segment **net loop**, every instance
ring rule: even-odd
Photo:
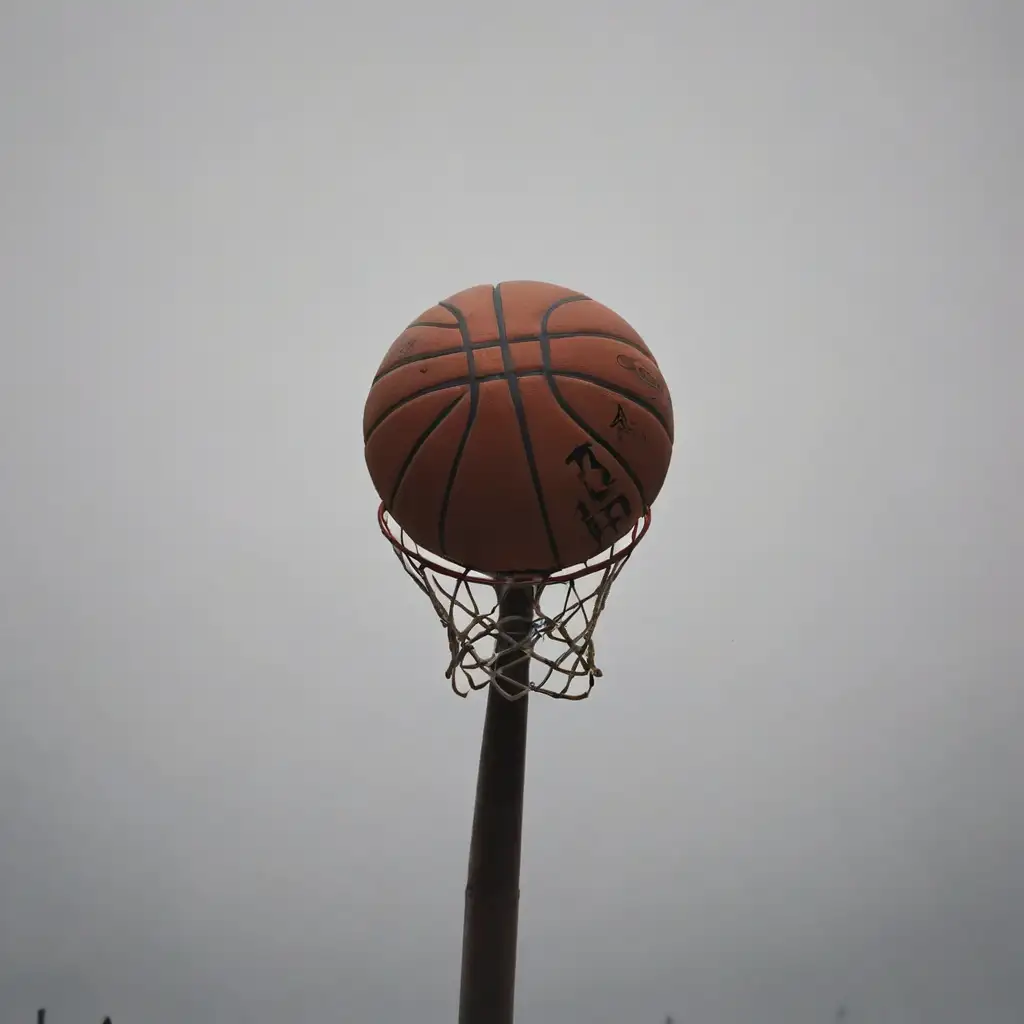
[[[406,572],[430,601],[447,635],[450,659],[445,675],[459,697],[493,684],[508,700],[520,699],[531,691],[558,699],[581,700],[588,696],[602,673],[595,660],[594,632],[615,580],[651,524],[649,509],[630,532],[603,553],[578,566],[545,575],[498,576],[479,573],[451,563],[417,546],[381,504],[377,521]],[[535,587],[532,627],[524,638],[511,637],[500,615],[501,600],[508,588],[525,584]],[[508,676],[507,668],[527,658],[531,663],[529,690]],[[496,651],[501,650],[500,666]]]

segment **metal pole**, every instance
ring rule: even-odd
[[[491,684],[487,697],[471,838],[465,908],[459,1017],[459,1024],[513,1024],[518,922],[519,884],[527,728],[528,694],[510,701]],[[526,637],[532,625],[534,592],[531,586],[510,587],[501,600],[499,615],[503,630],[516,642]],[[513,682],[529,687],[529,658],[519,654],[499,658],[498,663]],[[509,643],[499,639],[499,651]]]

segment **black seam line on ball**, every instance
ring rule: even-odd
[[[454,410],[459,403],[466,397],[466,392],[463,392],[441,410],[416,441],[409,451],[400,469],[390,494],[386,507],[390,510],[394,505],[400,487],[415,457],[429,437]]]
[[[613,456],[632,481],[640,497],[642,506],[641,515],[649,508],[642,483],[626,460],[617,452],[615,448],[582,418],[561,395],[556,382],[556,374],[550,370],[550,340],[547,335],[547,325],[552,314],[557,308],[567,302],[579,301],[573,297],[566,297],[553,304],[542,316],[540,346],[546,381],[553,396],[560,407],[576,424]],[[602,382],[601,386],[608,390],[614,390]],[[664,428],[664,421],[658,416]]]
[[[560,565],[560,558],[556,541],[545,502],[524,406],[513,356],[507,339],[500,285],[496,284],[492,290],[492,296],[504,369],[510,394],[518,424],[531,478],[554,563]]]
[[[415,320],[407,326],[406,330],[416,327],[426,327],[455,330],[459,328],[459,323],[430,321],[428,320]]]
[[[655,360],[646,349],[632,340],[611,332],[592,331],[549,332],[548,337],[553,340],[560,339],[571,339],[594,338],[614,341],[632,348],[657,365]],[[418,353],[407,356],[385,369],[378,372],[371,383],[375,384],[385,377],[399,369],[410,364],[443,356],[457,354],[464,351],[464,346],[460,345],[424,353]],[[510,336],[505,343],[515,345],[532,342],[538,342],[541,337],[536,334]],[[473,343],[474,351],[497,347],[503,344],[499,338]],[[563,302],[576,301],[575,297],[567,297]],[[428,326],[447,326],[434,324]]]
[[[477,414],[479,399],[479,383],[476,375],[472,339],[465,316],[459,308],[446,302],[440,302],[440,306],[448,310],[456,318],[462,341],[462,350],[466,353],[468,377],[462,382],[468,384],[470,404],[466,424],[454,456],[445,490],[442,499],[438,523],[438,538],[439,554],[447,557],[445,538],[446,519],[452,492],[467,442]]]
[[[542,369],[517,371],[516,375],[520,380],[530,377],[542,376],[546,378],[576,380],[593,384],[628,400],[648,413],[659,422],[666,435],[670,435],[664,416],[656,407],[635,393],[592,374],[560,370]],[[407,404],[425,395],[451,388],[479,385],[507,379],[507,372],[501,372],[471,377],[465,376],[451,379],[427,386],[401,398],[379,414],[364,434],[364,443],[368,442],[374,431],[393,413]]]

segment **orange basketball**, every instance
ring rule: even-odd
[[[628,323],[608,308],[572,290],[538,282],[519,281],[468,288],[424,312],[393,343],[376,374],[364,410],[365,457],[373,483],[386,509],[419,546],[467,568],[490,573],[550,572],[591,559],[629,532],[658,495],[669,467],[673,442],[673,414],[669,390],[648,347]]]

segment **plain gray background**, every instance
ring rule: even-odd
[[[458,701],[445,685],[445,635],[377,533],[359,426],[368,381],[392,338],[426,306],[470,284],[530,276],[581,289],[622,312],[649,341],[674,392],[679,441],[651,534],[617,585],[597,639],[606,677],[584,705],[534,702],[528,775],[518,1012],[521,1024],[661,1024],[812,1024],[848,1006],[850,1023],[1019,1024],[1024,1018],[1024,816],[1022,330],[1022,7],[999,2],[410,3],[38,0],[5,4],[0,22],[0,831],[0,1022],[23,1024],[45,1005],[54,1024],[127,1024],[446,1021],[455,1019],[463,885],[483,699]]]

